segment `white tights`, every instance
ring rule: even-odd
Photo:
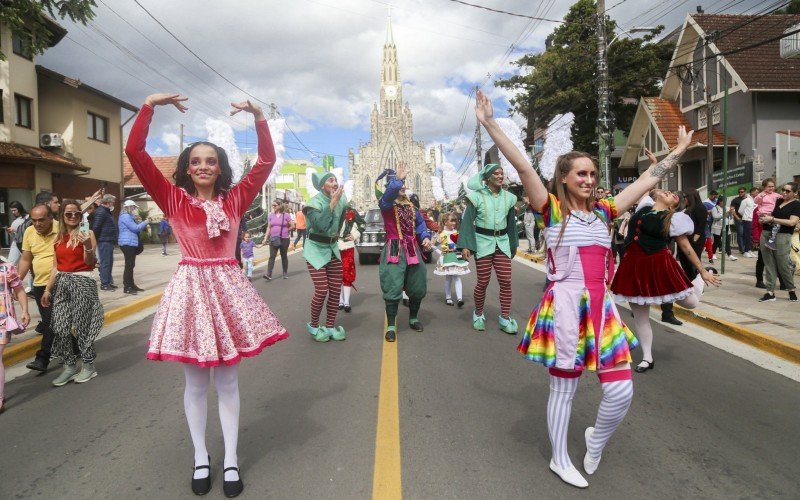
[[[210,369],[188,364],[184,365],[186,384],[184,395],[184,404],[186,416],[194,448],[194,458],[195,466],[208,464],[208,454],[205,438],[207,418],[207,396],[210,380]],[[238,383],[238,365],[227,366],[221,365],[214,369],[215,385],[218,397],[219,414],[225,447],[224,468],[238,466],[237,452],[240,408],[240,401]],[[198,479],[208,477],[209,469],[196,470],[194,477]],[[230,481],[238,479],[237,471],[230,471],[225,474],[225,479]]]
[[[643,360],[653,362],[652,348],[653,342],[653,334],[649,319],[650,309],[650,305],[642,305],[633,303],[629,303],[635,322],[635,333],[641,344],[643,352]],[[686,309],[695,309],[699,304],[700,300],[705,284],[699,274],[692,282],[695,291],[681,300],[675,302]]]
[[[462,300],[463,294],[461,277],[457,275],[446,275],[444,288],[445,294],[447,300],[452,300],[452,292],[454,288],[457,300]]]

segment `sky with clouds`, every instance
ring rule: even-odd
[[[255,151],[253,124],[241,117],[227,118],[228,102],[248,97],[203,64],[143,10],[147,10],[201,59],[237,86],[266,103],[275,103],[296,136],[288,132],[285,141],[287,158],[321,160],[314,153],[336,155],[336,165],[345,167],[347,150],[369,140],[369,113],[378,96],[381,58],[390,6],[404,95],[414,114],[415,138],[428,144],[444,143],[448,161],[460,164],[473,137],[475,118],[467,97],[476,84],[491,97],[500,116],[507,113],[509,94],[493,85],[494,80],[517,71],[511,63],[525,53],[543,51],[545,38],[558,24],[496,13],[445,0],[295,0],[287,1],[137,0],[144,8],[129,0],[97,0],[96,18],[87,27],[61,20],[69,35],[38,59],[37,63],[82,81],[137,106],[151,93],[171,90],[189,96],[190,111],[183,115],[173,109],[157,109],[148,146],[152,154],[178,154],[180,124],[184,124],[186,142],[207,138],[205,123],[208,118],[225,120],[234,128],[240,152]],[[687,13],[702,3],[707,12],[755,12],[764,1],[606,0],[609,15],[624,28],[664,24],[668,32],[681,24]],[[562,20],[572,0],[469,0],[484,6],[532,16]]]

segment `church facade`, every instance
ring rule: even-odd
[[[431,206],[433,199],[431,184],[431,177],[435,172],[434,151],[426,152],[424,142],[414,141],[412,112],[407,102],[403,100],[396,46],[393,39],[391,20],[389,20],[383,54],[380,85],[380,101],[373,105],[370,122],[370,142],[360,145],[356,154],[351,147],[349,154],[349,175],[353,182],[353,203],[358,209],[363,210],[377,206],[374,190],[374,184],[377,177],[387,168],[395,169],[400,162],[405,162],[408,169],[406,180],[406,187],[418,195],[423,208]]]

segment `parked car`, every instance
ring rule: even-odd
[[[366,224],[365,228],[356,244],[356,248],[359,255],[359,264],[368,264],[370,261],[378,263],[381,253],[386,241],[386,234],[384,230],[383,219],[379,208],[368,209],[364,216]]]

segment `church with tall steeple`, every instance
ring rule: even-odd
[[[353,202],[358,209],[367,209],[377,205],[374,193],[374,183],[376,178],[386,168],[396,169],[398,163],[405,162],[408,168],[406,187],[419,196],[422,207],[430,207],[433,201],[431,177],[435,172],[434,154],[432,150],[426,154],[424,142],[414,141],[412,113],[408,104],[403,101],[402,87],[396,46],[393,38],[391,18],[389,18],[383,52],[383,58],[380,75],[379,103],[373,105],[370,121],[370,142],[360,145],[356,154],[351,147],[349,154],[349,175],[353,182]]]

